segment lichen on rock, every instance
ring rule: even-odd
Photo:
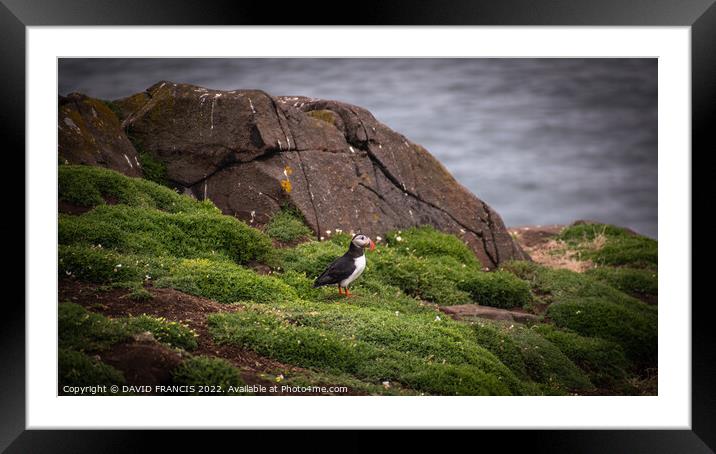
[[[142,176],[142,169],[136,151],[122,129],[119,120],[113,111],[104,102],[76,93],[59,98],[58,127],[58,152],[61,162],[72,164],[83,164],[106,167],[123,173],[129,176]]]

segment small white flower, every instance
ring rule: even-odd
[[[326,230],[326,234],[330,236],[331,234],[331,230]]]
[[[335,231],[337,234],[342,233],[342,229],[340,229],[336,228]]]
[[[323,241],[324,239],[323,235],[322,237],[321,235],[320,240]]]
[[[389,389],[391,386],[390,382],[388,381],[383,381],[382,384],[383,385],[385,389]]]
[[[401,242],[402,241],[402,237],[398,236],[396,236],[396,240],[397,242]]]
[[[400,315],[400,312],[399,311],[395,311],[395,315],[398,316]]]
[[[435,319],[435,321],[441,321],[441,318],[438,316],[436,316]]]
[[[121,262],[120,264],[117,264],[116,267],[121,268],[122,266]]]
[[[378,236],[376,238],[377,241],[381,241],[382,239],[382,237]]]
[[[577,314],[581,314],[582,311],[581,310],[577,310],[576,313]]]

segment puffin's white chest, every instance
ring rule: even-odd
[[[361,275],[364,270],[366,266],[366,259],[364,255],[354,259],[355,269],[351,275],[345,279],[340,283],[341,287],[347,287],[356,279]]]

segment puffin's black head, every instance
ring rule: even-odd
[[[369,247],[370,252],[375,249],[375,245],[373,241],[368,237],[362,234],[356,234],[351,241],[352,245],[354,245],[362,249]]]

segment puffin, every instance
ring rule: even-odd
[[[345,289],[345,297],[350,296],[348,286],[361,275],[366,266],[366,259],[364,254],[364,250],[367,246],[371,252],[375,247],[375,243],[368,237],[359,233],[352,238],[348,251],[342,256],[333,261],[319,277],[314,282],[314,288],[337,283],[339,294],[343,294],[341,289]]]

